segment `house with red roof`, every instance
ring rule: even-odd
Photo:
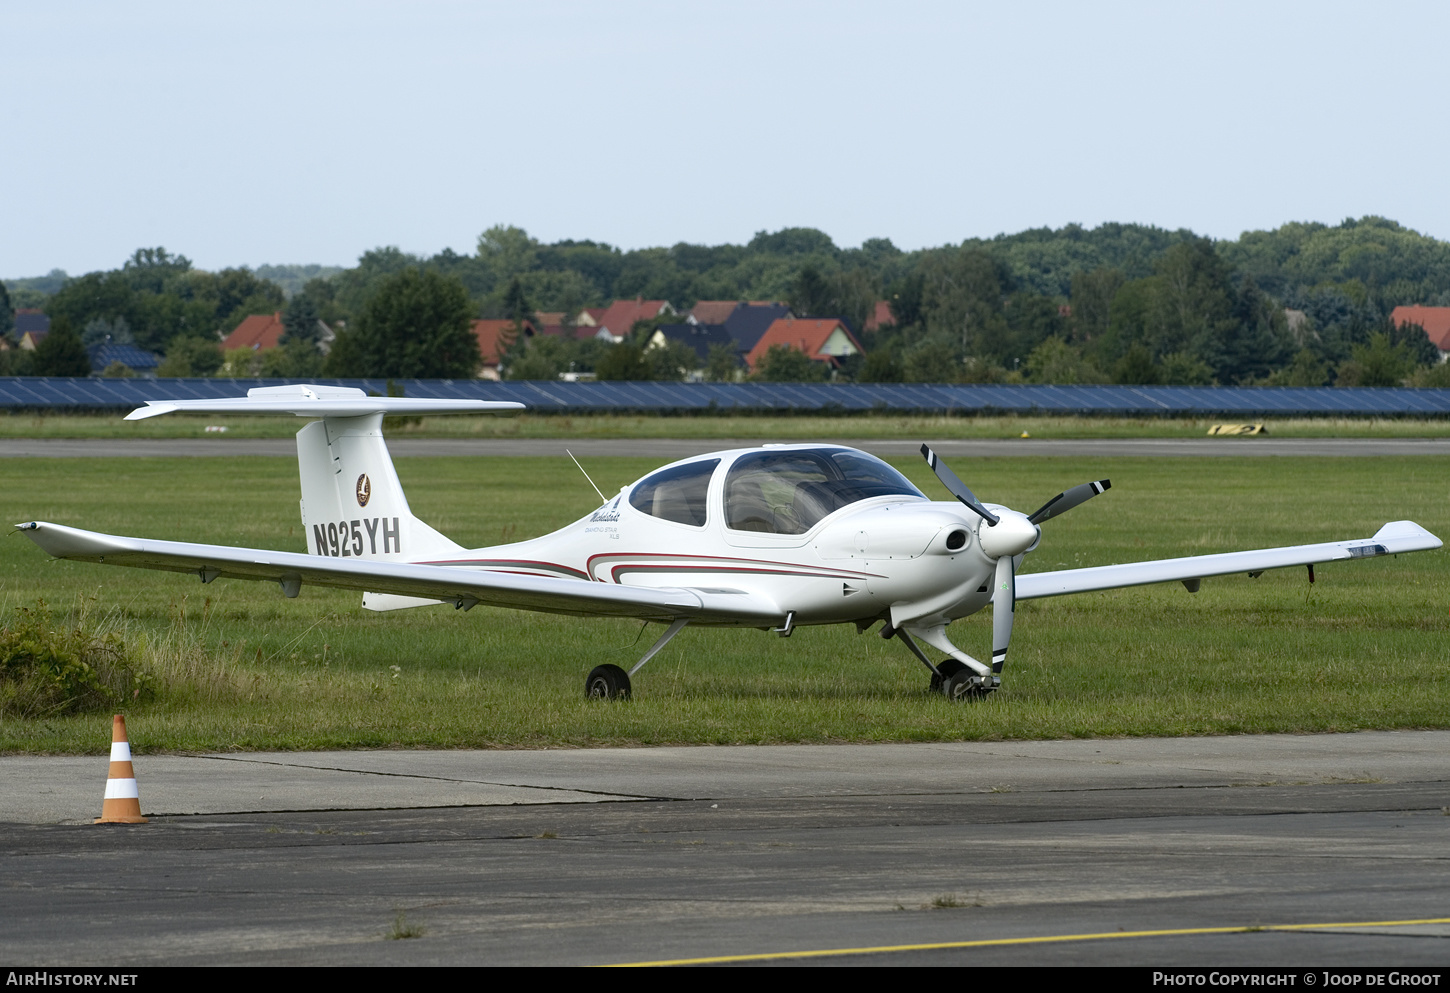
[[[747,354],[746,361],[752,371],[772,346],[780,345],[801,351],[814,361],[828,362],[836,369],[846,357],[857,354],[864,354],[864,350],[843,320],[836,318],[783,318],[774,321]]]
[[[1391,318],[1396,326],[1401,327],[1407,324],[1414,324],[1423,328],[1440,353],[1440,359],[1443,363],[1450,355],[1450,307],[1412,306],[1400,306],[1393,309]]]
[[[259,351],[277,347],[280,338],[286,331],[280,311],[269,315],[249,315],[222,341],[223,352],[239,348],[248,348],[254,351]]]
[[[872,310],[866,320],[863,330],[867,332],[874,332],[884,327],[894,326],[897,322],[891,309],[889,301],[881,300],[875,302]]]
[[[740,301],[709,301],[703,300],[698,302],[686,313],[685,323],[700,325],[723,325],[733,312],[739,307],[743,305]]]
[[[249,315],[220,343],[223,352],[240,348],[247,348],[257,353],[279,346],[281,337],[287,332],[280,311],[269,315]],[[329,353],[331,345],[335,338],[335,330],[319,319],[317,342],[318,348],[324,355]]]
[[[634,300],[615,300],[595,321],[595,327],[608,329],[609,336],[617,343],[628,336],[637,322],[677,313],[668,301],[660,300],[645,300],[638,297]]]
[[[500,381],[500,366],[504,355],[515,341],[518,329],[512,319],[482,319],[472,321],[471,328],[477,340],[483,362],[477,378]],[[531,337],[538,333],[531,321],[526,320],[521,323],[525,337]]]

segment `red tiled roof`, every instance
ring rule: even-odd
[[[666,300],[615,300],[597,319],[597,324],[608,328],[615,336],[627,336],[637,321],[651,319],[660,315],[668,305]]]
[[[888,301],[883,300],[875,302],[872,313],[866,320],[863,331],[876,331],[882,327],[896,325],[896,319],[892,312]]]
[[[472,330],[477,339],[485,367],[498,366],[503,353],[512,344],[515,331],[513,320],[505,319],[484,319],[472,321]],[[534,334],[534,328],[530,322],[524,320],[523,325],[525,334]]]
[[[803,319],[784,318],[774,321],[757,342],[746,357],[747,363],[752,369],[773,345],[783,345],[803,352],[812,360],[833,361],[833,356],[821,354],[820,350],[837,328],[841,329],[859,352],[864,350],[844,322],[835,318],[809,318]]]
[[[1450,351],[1450,307],[1410,306],[1400,306],[1393,309],[1391,317],[1397,327],[1406,324],[1416,324],[1424,328],[1428,336],[1440,351]]]
[[[700,324],[723,324],[728,316],[739,306],[739,301],[698,301],[688,313]]]
[[[250,348],[256,351],[269,349],[277,346],[286,329],[281,320],[280,311],[270,315],[253,315],[246,317],[222,343],[222,350],[230,350],[240,348]]]

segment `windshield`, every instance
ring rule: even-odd
[[[827,515],[840,508],[871,497],[898,495],[925,499],[924,495],[897,471],[879,459],[857,451],[822,449],[816,450],[767,451],[748,454],[736,460],[728,472],[725,488],[725,504],[727,527],[738,530],[792,535],[805,533]]]
[[[706,500],[710,478],[720,459],[711,459],[666,469],[654,474],[637,484],[629,498],[630,504],[643,513],[669,521],[699,527],[705,525],[707,519]]]

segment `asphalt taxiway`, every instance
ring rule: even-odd
[[[97,826],[105,757],[0,757],[4,857],[0,874],[0,959],[31,964],[594,964],[715,959],[833,964],[1082,964],[1432,967],[1450,962],[1450,732],[978,743],[434,752],[406,751],[146,756],[143,728],[133,727],[145,826]]]

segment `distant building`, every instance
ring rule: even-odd
[[[262,351],[278,346],[280,338],[286,331],[279,311],[269,315],[249,315],[222,342],[222,350],[228,351],[240,348],[249,348],[254,351]]]
[[[734,356],[737,366],[744,366],[744,357],[736,342],[724,324],[683,323],[659,326],[646,344],[647,349],[661,348],[671,343],[676,343],[692,349],[697,357],[696,370],[706,368],[711,348],[718,346],[728,347]]]
[[[867,332],[874,332],[884,327],[894,326],[897,322],[891,309],[889,301],[881,300],[875,302],[871,313],[867,318],[863,330]]]
[[[864,353],[864,349],[851,333],[844,321],[836,318],[810,318],[800,319],[785,318],[774,321],[752,348],[745,359],[752,371],[772,346],[782,345],[803,352],[809,359],[830,363],[833,368],[839,367],[842,361],[849,356]]]
[[[645,300],[638,298],[634,300],[616,300],[598,316],[593,326],[606,329],[614,342],[621,341],[628,336],[637,322],[676,313],[670,302],[663,300]]]
[[[1393,309],[1391,318],[1397,327],[1412,323],[1423,328],[1439,352],[1441,363],[1450,358],[1450,307],[1410,306],[1401,306]]]
[[[160,357],[133,345],[114,344],[107,342],[87,349],[93,377],[99,377],[116,363],[123,366],[140,378],[155,378],[161,361]]]
[[[745,305],[739,301],[699,301],[686,314],[685,321],[690,324],[713,325],[723,325],[728,317],[739,307]]]
[[[775,302],[749,302],[736,307],[723,322],[742,355],[749,353],[775,321],[793,316],[787,304]]]
[[[504,354],[514,343],[518,330],[511,319],[484,319],[472,321],[471,328],[478,342],[483,362],[477,378],[497,381],[501,379],[500,368]],[[526,320],[521,323],[525,337],[533,337],[537,332],[532,322]]]
[[[19,335],[19,348],[28,351],[34,351],[43,340],[49,334],[48,330],[30,330]]]
[[[38,333],[42,338],[50,330],[50,318],[39,309],[23,308],[15,312],[13,333],[16,339],[20,340],[28,333]],[[34,341],[38,342],[39,338]]]
[[[280,311],[269,315],[249,315],[223,340],[221,347],[224,352],[239,348],[250,348],[255,353],[279,346],[281,337],[287,332]],[[335,331],[323,321],[317,320],[318,348],[324,354],[328,354],[335,337]]]

